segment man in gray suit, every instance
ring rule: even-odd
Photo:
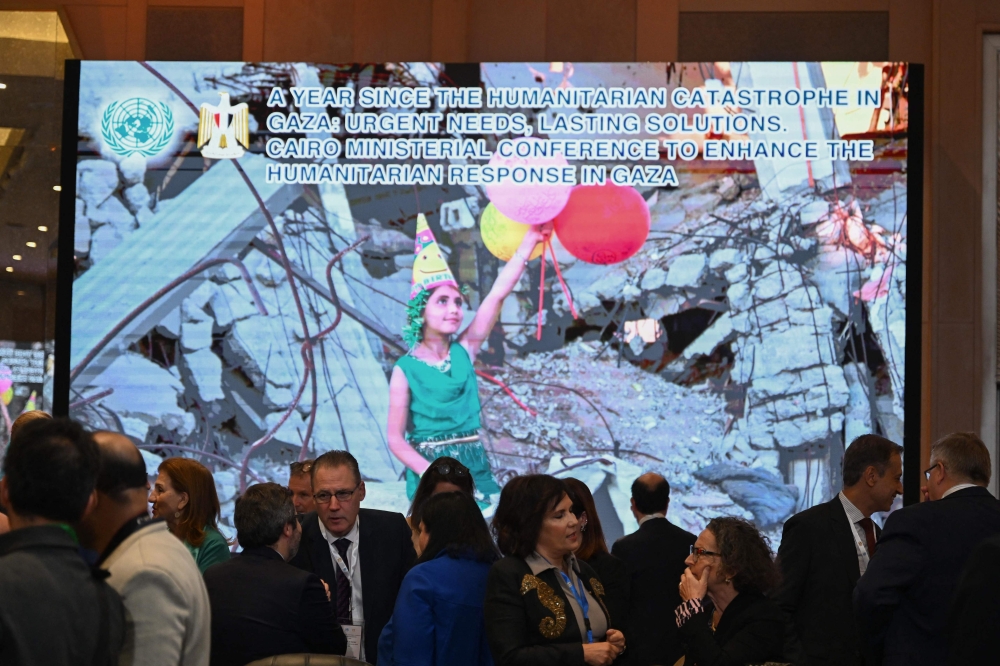
[[[119,662],[120,666],[208,666],[210,656],[210,609],[206,587],[195,562],[180,540],[170,533],[165,522],[149,518],[147,506],[148,480],[144,459],[132,441],[123,435],[99,431],[95,436],[100,452],[100,468],[96,482],[97,498],[95,509],[76,526],[82,544],[100,554],[98,565],[111,574],[108,581],[121,595],[126,609],[126,642]]]

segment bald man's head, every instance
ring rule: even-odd
[[[131,500],[130,491],[139,491],[146,492],[148,479],[145,461],[140,451],[127,436],[117,433],[105,431],[99,431],[93,435],[100,452],[100,466],[97,479],[96,489],[116,502],[126,502]]]
[[[666,479],[660,474],[649,472],[638,477],[632,484],[632,496],[636,511],[644,515],[648,515],[656,513],[665,513],[669,502],[670,486]]]

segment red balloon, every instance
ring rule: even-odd
[[[583,261],[594,264],[607,265],[623,261],[634,255],[643,245],[650,231],[650,215],[648,207],[642,196],[633,187],[619,186],[609,182],[603,185],[579,185],[573,188],[568,203],[554,220],[554,230],[563,246],[573,255]]]

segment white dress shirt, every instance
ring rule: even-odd
[[[958,491],[963,490],[967,488],[978,487],[977,484],[969,483],[964,483],[962,484],[958,484],[954,486],[944,493],[942,495],[941,499],[942,499]]]
[[[359,529],[360,517],[358,517],[350,531],[342,537],[334,536],[329,532],[321,519],[318,521],[322,535],[327,540],[332,562],[335,569],[340,568],[336,561],[340,554],[333,542],[341,538],[346,538],[351,542],[348,549],[347,558],[347,564],[350,574],[352,596],[351,601],[351,613],[353,622],[357,624],[364,621],[361,570],[359,558]],[[360,658],[364,660],[364,645],[362,641]]]
[[[656,518],[661,518],[665,519],[665,514],[661,513],[655,513],[651,514],[647,514],[642,516],[638,521],[638,525],[640,526],[649,521]]]
[[[866,571],[870,558],[867,548],[867,539],[864,528],[859,524],[865,517],[863,513],[853,505],[841,491],[838,496],[845,510],[846,515],[853,529],[855,545],[857,553],[860,572],[862,576]]]

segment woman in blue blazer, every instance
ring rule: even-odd
[[[459,492],[447,492],[430,497],[421,511],[417,537],[420,555],[415,566],[405,576],[396,601],[393,615],[381,634],[378,646],[378,666],[494,666],[486,637],[483,610],[487,580],[492,563],[499,557],[479,507],[471,497]]]

